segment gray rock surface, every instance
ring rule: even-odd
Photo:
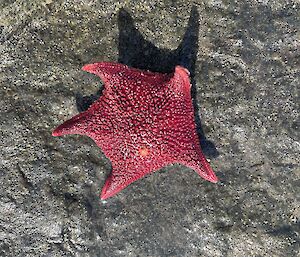
[[[182,256],[299,256],[299,221],[300,217],[299,162],[300,155],[299,130],[300,40],[300,5],[298,0],[200,1],[96,1],[88,0],[66,1],[11,0],[1,1],[0,28],[1,53],[0,94],[0,256]],[[98,195],[111,168],[109,161],[89,138],[75,135],[58,138],[51,137],[51,131],[59,124],[77,113],[85,96],[95,95],[101,85],[99,79],[80,70],[84,64],[96,61],[121,61],[129,65],[164,71],[172,68],[183,55],[188,58],[189,47],[194,58],[193,69],[194,96],[201,119],[199,126],[203,147],[221,181],[217,184],[212,184],[200,178],[194,171],[179,165],[167,167],[134,183],[114,197],[102,202]],[[194,31],[189,36],[197,40],[198,52],[188,44],[176,52],[186,33],[190,18],[191,24],[200,24],[196,36]],[[199,19],[191,13],[193,4]],[[142,54],[139,59],[136,53]]]

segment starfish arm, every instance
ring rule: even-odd
[[[142,177],[146,175],[146,173],[137,173],[139,174],[126,173],[126,176],[116,170],[112,170],[112,172],[106,180],[106,181],[102,189],[101,196],[100,196],[102,200],[106,199],[113,196],[132,183]]]
[[[197,172],[198,176],[199,175],[206,180],[207,180],[213,183],[217,183],[218,181],[218,179],[210,165],[204,156],[203,153],[198,151],[198,156],[191,156],[184,158],[181,159],[179,163],[180,163],[190,168]]]
[[[59,136],[71,134],[86,134],[85,131],[85,126],[82,126],[82,124],[87,124],[87,112],[82,112],[73,117],[57,127],[52,133],[53,136]]]
[[[175,70],[173,76],[170,80],[170,85],[171,85],[170,89],[174,94],[175,92],[175,96],[184,96],[185,101],[186,100],[190,100],[191,98],[190,94],[191,88],[190,78],[189,75],[190,75],[189,71],[185,68],[179,65],[175,67]]]
[[[176,130],[173,131],[173,134],[169,133],[169,139],[173,137],[173,141],[181,144],[180,148],[176,147],[178,151],[173,151],[178,153],[176,158],[177,162],[191,168],[197,172],[200,176],[209,181],[215,183],[219,180],[218,179],[203,154],[200,146],[198,137],[196,131],[194,116],[194,112],[191,94],[190,74],[188,70],[181,66],[176,66],[174,74],[170,81],[172,92],[175,92],[175,96],[179,96],[181,100],[174,104],[173,109],[175,110],[177,107],[179,112],[173,116],[174,122],[176,125]],[[175,132],[181,128],[180,133],[176,134]],[[190,139],[187,142],[186,139]]]
[[[192,169],[198,173],[202,178],[211,182],[216,183],[218,180],[213,170],[203,154],[198,141],[197,135],[194,135],[194,139],[189,139],[189,135],[184,133],[186,131],[182,131],[182,133],[177,134],[174,130],[174,136],[170,136],[170,133],[165,140],[167,142],[166,147],[168,149],[167,156],[171,159],[171,163],[178,163],[188,167]],[[181,137],[182,134],[185,137]],[[185,129],[188,130],[188,128]]]
[[[125,84],[127,88],[135,85],[138,79],[143,80],[144,84],[148,80],[154,83],[160,82],[162,83],[170,78],[170,75],[147,71],[143,71],[133,68],[127,66],[119,63],[105,62],[100,62],[98,63],[94,63],[83,66],[82,70],[86,71],[99,76],[104,83],[106,88],[112,86],[116,87],[121,84],[121,89]],[[123,81],[129,81],[127,83]],[[121,83],[124,82],[124,84]]]
[[[96,75],[100,77],[104,83],[105,85],[110,84],[110,80],[113,74],[116,73],[116,74],[120,72],[126,68],[126,66],[121,64],[116,63],[100,62],[98,63],[96,63],[88,64],[82,67],[82,71],[83,70]]]

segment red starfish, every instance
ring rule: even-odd
[[[180,163],[195,170],[201,177],[214,183],[218,180],[201,150],[195,126],[194,113],[190,91],[191,87],[188,70],[180,66],[176,66],[174,73],[170,74],[155,73],[136,69],[117,63],[107,63],[103,62],[85,65],[82,70],[98,75],[103,81],[105,85],[102,96],[85,111],[75,116],[58,127],[53,131],[53,136],[59,136],[69,134],[78,134],[90,136],[112,162],[112,172],[106,181],[101,194],[101,199],[105,199],[114,195],[134,181],[169,164]]]

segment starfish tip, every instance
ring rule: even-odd
[[[220,180],[216,177],[215,177],[211,180],[212,183],[216,183]]]
[[[87,64],[83,66],[82,69],[84,71],[85,71],[89,72],[93,70],[94,66],[93,64]]]
[[[217,183],[219,180],[217,177],[213,172],[212,174],[210,174],[207,178],[206,176],[206,180],[207,180],[213,183]]]
[[[111,190],[112,177],[110,175],[106,181],[102,189],[101,195],[100,196],[101,200],[104,200],[112,196],[118,192],[115,192],[115,190]]]
[[[103,194],[103,191],[100,196],[101,201],[102,200],[106,200],[106,199],[110,197],[105,194]]]
[[[175,72],[183,74],[181,73],[184,73],[189,76],[190,76],[190,74],[189,70],[183,67],[184,66],[177,65],[175,68]]]
[[[108,198],[112,197],[115,193],[116,192],[111,192],[107,190],[108,188],[104,186],[104,188],[102,190],[100,197],[101,200],[106,200]]]
[[[61,133],[59,129],[57,128],[52,132],[52,136],[57,137],[57,136],[61,136]]]

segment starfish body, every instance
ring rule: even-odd
[[[59,136],[69,134],[79,134],[91,137],[110,160],[112,164],[112,171],[106,181],[101,194],[101,199],[105,199],[114,195],[134,181],[169,164],[178,163],[182,164],[193,169],[203,178],[214,183],[218,180],[201,150],[196,130],[191,94],[191,87],[188,70],[180,66],[176,66],[174,73],[170,74],[157,73],[135,69],[121,64],[104,62],[85,65],[82,69],[100,77],[104,83],[103,95],[85,111],[75,116],[56,128],[53,132],[53,136]]]

